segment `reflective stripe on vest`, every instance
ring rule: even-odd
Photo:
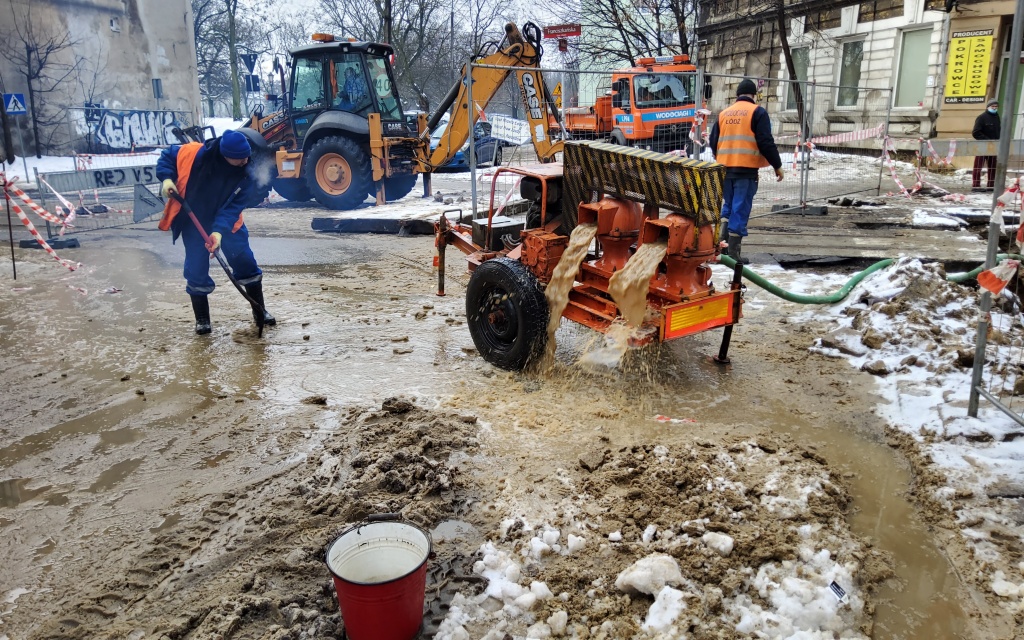
[[[175,182],[178,193],[182,198],[186,198],[186,188],[197,153],[204,144],[196,142],[180,145],[176,158],[177,178]],[[165,231],[170,230],[173,221],[180,210],[180,205],[174,198],[168,197],[162,218],[158,225],[159,229]]]
[[[735,103],[719,114],[718,120],[719,128],[718,149],[716,160],[727,167],[756,168],[766,167],[770,164],[759,151],[752,128],[752,118],[757,105],[742,100]]]

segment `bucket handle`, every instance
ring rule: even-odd
[[[371,514],[365,517],[365,522],[373,523],[374,522],[397,521],[401,518],[401,513],[378,513],[376,514]]]

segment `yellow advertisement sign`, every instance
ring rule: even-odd
[[[991,51],[994,32],[991,28],[971,31],[960,31],[952,33],[947,61],[947,75],[944,99],[945,104],[985,103],[988,86]]]

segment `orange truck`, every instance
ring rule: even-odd
[[[574,139],[589,139],[665,152],[686,148],[694,121],[697,95],[696,68],[685,55],[642,58],[637,60],[637,66],[613,72],[610,91],[598,98],[593,106],[566,108],[562,111],[565,127]]]

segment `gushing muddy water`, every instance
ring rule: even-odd
[[[562,313],[568,303],[568,298],[583,260],[596,234],[597,228],[596,224],[582,224],[573,229],[569,243],[553,272],[552,277],[545,290],[545,297],[548,302],[550,315],[547,330],[547,362],[551,362],[556,347],[555,334],[560,324]]]
[[[625,267],[611,276],[609,283],[609,291],[619,308],[620,312],[630,326],[637,327],[643,322],[647,308],[647,296],[650,281],[667,252],[667,244],[662,242],[642,244],[628,261]]]

